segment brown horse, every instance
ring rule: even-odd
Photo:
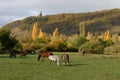
[[[69,65],[69,55],[67,54],[62,54],[61,57],[63,61],[63,64],[68,65]]]
[[[27,53],[26,51],[22,51],[24,52],[20,53],[20,57],[26,57]]]
[[[47,52],[40,52],[38,56],[38,62],[40,59],[41,58],[42,63],[45,57],[49,57],[49,56],[54,54],[50,52],[49,52],[45,51]]]
[[[82,54],[83,54],[84,57],[85,55],[86,54],[93,54],[95,52],[92,50],[83,50]]]

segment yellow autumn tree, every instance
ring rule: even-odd
[[[45,37],[45,32],[42,31],[42,29],[40,29],[39,36],[40,39],[44,39]]]
[[[87,40],[89,40],[91,42],[95,42],[97,40],[96,36],[92,36],[94,35],[90,32],[87,33],[87,38],[86,36]]]
[[[38,38],[39,32],[38,27],[38,23],[36,21],[33,26],[32,33],[32,39],[35,40]]]
[[[88,32],[87,35],[86,39],[87,37],[87,40],[91,40],[93,36],[91,32]]]
[[[109,30],[105,31],[105,32],[101,34],[103,40],[105,41],[109,41],[111,38],[110,30]]]
[[[85,37],[86,33],[85,26],[84,20],[81,24],[80,22],[80,28],[79,32],[80,30],[80,35],[84,37]]]
[[[58,28],[56,28],[53,32],[53,38],[57,37],[58,35]]]
[[[52,47],[56,50],[62,50],[60,49],[65,50],[65,43],[66,39],[61,33],[60,35],[56,37],[51,40],[50,45]]]
[[[111,37],[110,30],[107,30],[106,32],[106,36],[105,40],[108,41],[112,38]]]
[[[51,47],[52,47],[57,50],[58,50],[58,47],[60,43],[59,40],[58,28],[55,28],[55,30],[53,32],[52,38],[50,43]]]

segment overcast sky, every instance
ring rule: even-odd
[[[0,0],[0,26],[2,26],[10,22],[17,20],[22,19],[29,16],[33,16],[37,15],[41,10],[43,13],[43,15],[48,15],[62,13],[74,13],[87,12],[91,12],[101,10],[117,8],[120,8],[120,0]]]

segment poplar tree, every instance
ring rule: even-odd
[[[83,37],[85,37],[86,33],[85,26],[84,20],[81,24],[80,22],[80,28],[79,32],[80,30],[80,35]]]
[[[38,27],[38,23],[36,21],[33,26],[32,33],[32,39],[35,40],[37,39],[39,34]]]
[[[55,30],[53,32],[52,38],[50,43],[51,47],[52,47],[57,50],[58,50],[59,45],[60,45],[58,33],[58,28],[55,28]]]
[[[53,38],[57,37],[58,35],[58,28],[56,28],[53,32]]]
[[[86,36],[87,40],[89,40],[90,42],[94,42],[93,43],[97,41],[97,36],[92,36],[94,35],[90,32],[88,32],[87,34],[87,38]]]
[[[103,40],[105,41],[109,41],[111,39],[111,35],[109,30],[107,30],[107,31],[101,34]]]
[[[93,36],[91,32],[88,32],[87,35],[87,40],[92,40]]]
[[[82,32],[82,36],[85,37],[85,32],[86,34],[85,27],[85,23],[83,21]]]
[[[107,30],[106,33],[106,39],[104,40],[109,41],[111,37],[110,30]]]
[[[40,29],[39,36],[40,39],[44,39],[45,37],[45,33],[41,30],[43,29]]]

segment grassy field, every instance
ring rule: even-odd
[[[73,53],[70,53],[70,61],[71,65],[70,66],[66,66],[61,63],[63,62],[60,62],[60,66],[58,66],[54,63],[49,64],[47,59],[45,59],[45,62],[37,62],[37,55],[26,55],[28,56],[24,58],[20,58],[18,54],[17,57],[18,58],[9,58],[8,55],[0,55],[0,80],[120,80],[120,55],[90,55],[84,56]],[[53,54],[57,54],[60,56],[61,53],[54,52],[56,53]]]

